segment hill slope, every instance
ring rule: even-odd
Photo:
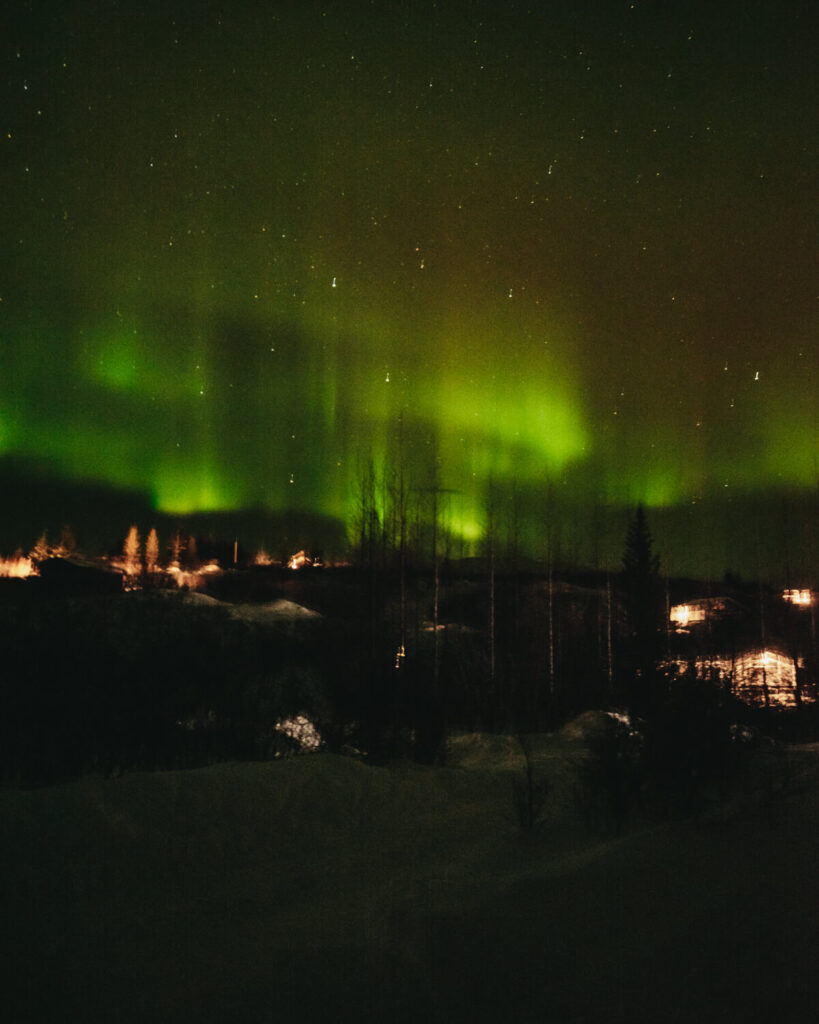
[[[521,830],[518,808],[519,766],[506,748],[479,743],[460,745],[460,767],[428,768],[402,764],[381,768],[330,755],[106,779],[90,777],[56,788],[0,793],[5,923],[2,950],[4,1001],[15,1022],[54,1021],[183,1022],[494,1020],[577,1022],[799,1021],[813,1019],[819,883],[814,845],[819,807],[819,756],[815,748],[790,748],[790,786],[777,796],[705,822],[644,827],[612,840],[589,834],[568,807],[565,784],[532,832]],[[561,776],[555,747],[552,775]]]

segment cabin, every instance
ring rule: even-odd
[[[742,606],[732,598],[724,596],[693,599],[681,604],[673,605],[669,612],[669,620],[671,625],[677,633],[689,633],[694,628],[730,619],[737,619],[743,616]]]

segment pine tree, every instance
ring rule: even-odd
[[[72,530],[70,526],[64,525],[62,529],[59,543],[56,549],[52,552],[59,557],[67,557],[74,553],[76,549],[76,541]]]
[[[157,568],[159,549],[159,543],[156,529],[152,528],[146,540],[145,549],[145,553],[146,571],[150,574],[155,572]]]
[[[130,529],[125,541],[123,548],[123,553],[126,573],[130,576],[135,576],[139,574],[140,568],[140,540],[137,527],[134,524]]]
[[[645,583],[657,579],[659,575],[659,556],[653,553],[653,542],[643,506],[639,504],[627,532],[626,544],[623,560],[624,577]]]

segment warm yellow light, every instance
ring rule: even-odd
[[[304,550],[302,550],[290,557],[288,564],[288,568],[294,570],[300,569],[304,567],[312,564],[311,560]]]
[[[272,564],[272,559],[266,550],[262,546],[256,553],[254,560],[254,565],[261,566],[268,566]]]
[[[0,558],[0,577],[11,578],[24,578],[34,575],[39,575],[38,569],[29,557],[19,556],[6,559]]]
[[[680,604],[682,605],[672,606],[669,617],[671,622],[676,625],[678,629],[684,629],[693,623],[705,622],[705,608],[701,605]]]
[[[768,703],[774,707],[796,707],[797,665],[789,655],[770,649],[756,648],[745,651],[734,659],[721,657],[697,658],[695,663],[697,674],[705,679],[713,673],[719,673],[720,677],[729,683],[733,692],[739,699],[751,704],[761,705],[765,700],[766,694]],[[813,703],[814,699],[810,692],[803,689],[800,695],[802,703]],[[681,672],[687,668],[688,663],[681,659],[675,663]],[[804,663],[798,665],[799,669],[804,669]]]

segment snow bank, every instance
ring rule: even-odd
[[[263,624],[292,623],[322,618],[320,613],[286,599],[281,599],[261,604],[233,604],[220,600],[200,591],[189,591],[165,589],[159,589],[152,592],[167,600],[177,601],[190,606],[219,609],[233,618],[242,621]]]
[[[248,622],[269,623],[291,622],[320,619],[320,613],[286,599],[280,599],[275,601],[258,605],[244,604],[230,606],[230,613],[232,617]]]

